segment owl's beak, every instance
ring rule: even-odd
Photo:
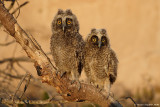
[[[98,47],[101,48],[102,44],[102,42],[100,40],[98,43]]]
[[[66,29],[66,25],[64,24],[63,23],[62,28],[62,29],[65,34]]]
[[[63,26],[62,29],[65,33],[65,26]]]

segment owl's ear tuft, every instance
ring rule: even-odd
[[[91,30],[91,33],[95,33],[96,31],[95,27],[94,29],[93,27]]]
[[[73,15],[72,11],[69,9],[67,9],[66,12],[67,15]]]
[[[106,29],[103,29],[101,30],[102,34],[106,34],[107,33]]]
[[[58,14],[57,12],[58,15],[63,14],[63,10],[62,9],[58,9]]]

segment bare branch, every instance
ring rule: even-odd
[[[11,63],[18,62],[32,62],[34,61],[27,57],[18,57],[16,58],[12,57],[10,58],[6,58],[2,60],[0,60],[0,64],[7,62],[13,62]]]
[[[15,31],[15,29],[14,25],[16,22],[16,21],[12,15],[8,13],[8,12],[7,8],[6,10],[3,4],[2,3],[1,1],[0,3],[0,19],[1,23],[11,35],[14,35]]]
[[[27,1],[25,2],[16,8],[11,14],[13,14],[22,7],[29,3],[29,1]]]
[[[23,82],[27,76],[29,74],[26,73],[23,77],[19,83],[15,92],[12,99],[14,103],[14,99],[16,95],[16,94],[20,87]]]
[[[14,57],[6,58],[2,60],[0,60],[0,64],[7,63],[5,62],[10,62],[14,63],[15,62],[34,62],[34,60],[33,60],[28,57],[20,56],[22,57]],[[50,55],[52,54],[49,52],[45,54]],[[1,45],[1,44],[0,43],[0,45]],[[4,45],[4,44],[3,43],[3,45]]]
[[[29,76],[24,88],[24,90],[20,97],[20,99],[21,99],[26,91],[29,84],[30,83],[31,75],[29,73]]]
[[[124,99],[129,99],[133,102],[136,107],[138,107],[136,103],[133,99],[132,97],[127,97]]]
[[[6,1],[11,1],[12,2],[9,7],[8,10],[12,9],[15,3],[15,0],[3,0]]]
[[[57,92],[61,94],[64,99],[68,101],[87,101],[101,105],[103,107],[107,107],[111,105],[114,106],[118,107],[122,107],[121,105],[110,96],[108,99],[101,93],[100,93],[99,89],[98,89],[93,86],[89,84],[81,83],[81,88],[82,89],[78,90],[77,83],[70,84],[70,80],[67,78],[66,77],[60,78],[60,76],[57,76],[55,71],[57,70],[52,64],[50,60],[43,51],[40,46],[37,42],[32,36],[28,34],[21,28],[13,17],[14,16],[10,15],[3,5],[4,4],[0,3],[0,19],[2,24],[7,30],[16,40],[22,47],[30,58],[33,60],[39,76],[41,76],[42,82],[45,83],[46,83],[56,88]]]
[[[22,77],[22,75],[20,75],[16,76],[9,73],[7,73],[3,71],[0,70],[0,74],[1,73],[12,78],[17,79],[21,79]]]
[[[21,100],[23,101],[19,100],[14,100],[14,103],[17,104],[50,104],[48,103],[58,104],[59,102],[60,101],[48,100]],[[13,104],[13,101],[9,99],[4,99],[0,98],[0,104]],[[68,103],[64,101],[62,102],[60,103]]]
[[[7,43],[3,43],[5,44],[0,43],[0,46],[7,46],[15,42],[15,40],[11,41]]]

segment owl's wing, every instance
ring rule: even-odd
[[[112,50],[111,50],[109,55],[108,56],[108,71],[110,79],[111,84],[113,84],[115,82],[117,75],[118,61],[118,60],[114,51]]]
[[[79,34],[77,34],[77,40],[78,38],[77,43],[77,50],[76,55],[77,53],[76,57],[77,55],[78,63],[77,61],[78,65],[78,71],[80,75],[83,68],[84,62],[84,57],[83,53],[84,43],[82,36]]]

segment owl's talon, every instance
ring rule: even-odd
[[[95,87],[95,88],[99,88],[99,85],[92,82],[89,83]]]
[[[80,90],[81,86],[81,85],[80,81],[77,81],[78,92]]]
[[[80,81],[78,80],[72,80],[71,82],[71,86],[74,82],[77,82],[78,92],[80,90],[81,86]]]
[[[58,77],[59,75],[61,79],[62,78],[66,72],[62,72],[58,70],[56,70],[56,74]]]
[[[75,81],[76,80],[71,80],[71,86]]]
[[[102,90],[103,89],[99,89],[100,93]]]
[[[61,79],[64,75],[65,73],[66,75],[66,72],[63,72],[61,73],[60,74]]]
[[[59,71],[57,69],[56,72],[56,76],[58,76]]]
[[[110,95],[110,92],[109,92],[106,98],[108,99]]]

